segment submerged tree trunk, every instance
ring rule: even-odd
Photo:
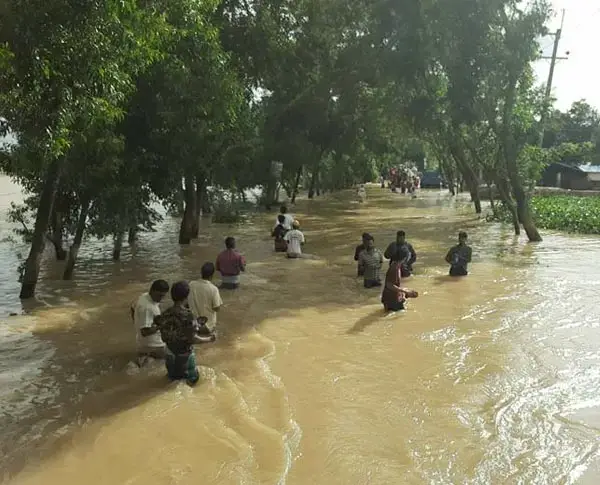
[[[82,203],[78,219],[73,243],[70,248],[68,257],[63,276],[64,281],[72,279],[73,274],[79,250],[83,239],[90,204],[87,200]]]
[[[202,202],[204,190],[204,177],[198,174],[195,179],[195,191],[194,195],[195,199],[194,210],[194,217],[192,229],[192,237],[197,238],[199,234],[200,222],[200,218],[202,214]]]
[[[518,217],[516,208],[510,196],[510,189],[508,186],[507,182],[499,177],[497,180],[496,185],[498,189],[500,197],[504,205],[511,214],[511,221],[513,225],[514,231],[516,236],[520,236],[520,225]]]
[[[35,221],[33,237],[29,254],[24,266],[21,282],[20,299],[27,299],[34,296],[39,274],[41,258],[45,245],[47,231],[60,176],[60,172],[62,167],[62,160],[55,159],[51,162],[46,173]]]
[[[525,191],[524,186],[519,174],[517,162],[518,152],[514,135],[511,130],[514,106],[516,101],[517,76],[511,75],[504,109],[503,132],[503,152],[509,179],[513,195],[515,199],[518,219],[523,226],[530,242],[541,242],[542,238],[534,222],[532,214],[530,209],[528,197]]]
[[[124,238],[124,232],[121,231],[119,232],[113,236],[113,251],[112,255],[113,261],[119,261],[121,256],[122,247]]]
[[[298,192],[300,182],[303,170],[303,166],[300,166],[297,171],[294,183],[294,185],[291,198],[291,203],[293,204],[295,203]]]
[[[63,246],[63,235],[64,227],[63,214],[59,210],[58,201],[55,201],[52,212],[50,222],[50,231],[48,238],[54,247],[56,258],[59,261],[64,261],[67,256],[67,252]]]
[[[308,193],[308,197],[309,199],[313,199],[315,194],[315,191],[318,181],[320,165],[321,164],[317,163],[314,169],[312,174]]]
[[[194,182],[194,177],[188,174],[185,178],[184,199],[184,211],[181,223],[179,235],[179,244],[190,244],[194,236],[195,225],[194,221],[196,220],[196,190]]]
[[[137,227],[131,227],[128,232],[128,244],[131,245],[135,244],[137,240]]]

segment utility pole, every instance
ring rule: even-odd
[[[561,27],[553,34],[549,34],[554,36],[554,43],[552,55],[551,57],[543,56],[540,59],[551,60],[548,79],[547,79],[545,94],[543,102],[543,107],[540,124],[541,125],[539,145],[541,147],[543,146],[545,127],[548,114],[550,97],[551,97],[552,86],[555,68],[557,60],[568,60],[568,57],[558,57],[557,54],[564,24],[565,12],[564,8],[562,11]]]

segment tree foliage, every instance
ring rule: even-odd
[[[24,207],[15,207],[11,217],[27,226],[32,249],[24,266],[22,298],[34,295],[42,249],[48,240],[54,245],[57,259],[66,259],[65,278],[72,276],[78,250],[86,236],[114,240],[113,257],[118,260],[124,238],[134,245],[138,231],[152,230],[159,217],[155,204],[160,202],[182,218],[179,241],[185,245],[198,236],[200,214],[212,212],[221,221],[235,221],[239,214],[232,206],[245,199],[244,190],[261,186],[265,205],[271,205],[282,188],[292,200],[305,188],[310,197],[374,179],[381,171],[409,159],[425,170],[426,161],[436,161],[453,187],[464,181],[479,212],[479,188],[482,182],[498,186],[503,205],[509,209],[517,232],[523,224],[530,240],[540,239],[529,210],[529,191],[547,160],[574,155],[598,146],[598,114],[582,102],[567,113],[549,117],[544,149],[535,148],[543,102],[540,88],[534,85],[531,67],[550,10],[544,1],[488,0],[431,1],[397,0],[201,0],[118,0],[16,0],[0,7],[0,129],[17,134],[18,146],[0,157],[0,167],[22,185],[29,196]]]

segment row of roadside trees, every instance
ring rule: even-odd
[[[414,150],[415,142],[440,164],[449,181],[461,177],[471,194],[476,211],[480,212],[479,186],[483,181],[496,185],[502,202],[511,212],[516,233],[523,227],[531,241],[540,240],[529,209],[528,190],[549,155],[549,148],[538,148],[539,120],[545,105],[531,69],[550,12],[545,0],[534,0],[527,5],[517,0],[376,0],[68,0],[14,0],[0,5],[0,110],[2,131],[15,133],[19,144],[1,153],[0,168],[21,184],[28,196],[25,206],[13,210],[14,218],[34,221],[27,233],[31,247],[22,272],[21,299],[34,296],[44,247],[51,242],[57,259],[66,261],[64,278],[71,278],[84,237],[113,238],[113,257],[118,260],[124,239],[133,244],[140,230],[151,230],[161,216],[151,208],[158,201],[181,212],[180,243],[187,244],[199,234],[199,216],[207,206],[209,185],[240,194],[248,187],[262,186],[266,206],[272,203],[278,183],[294,198],[303,185],[310,196],[372,179],[382,168]],[[282,174],[272,172],[272,161],[282,161]]]

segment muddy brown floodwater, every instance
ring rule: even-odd
[[[177,221],[165,220],[158,233],[144,235],[137,248],[125,252],[123,262],[112,264],[107,246],[88,243],[74,282],[60,282],[60,267],[51,262],[44,267],[39,304],[31,317],[10,317],[0,323],[0,442],[4,483],[11,485],[143,485],[274,484],[383,485],[410,484],[594,484],[599,482],[600,370],[599,239],[546,233],[544,242],[533,246],[513,237],[510,229],[478,220],[464,201],[452,201],[445,192],[429,191],[414,200],[372,186],[367,203],[359,206],[347,192],[300,203],[293,209],[308,237],[306,250],[321,259],[289,261],[273,253],[269,233],[275,214],[257,215],[251,224],[233,228],[203,223],[200,239],[187,249],[177,245]],[[138,371],[130,365],[134,335],[127,307],[156,277],[195,279],[204,260],[214,260],[225,235],[235,235],[250,264],[239,292],[222,293],[226,305],[219,316],[223,337],[218,343],[196,349],[203,379],[196,388],[168,383],[161,364]],[[402,227],[420,256],[409,285],[421,292],[406,312],[390,318],[383,315],[377,290],[364,290],[355,276],[353,249],[365,229],[372,233],[382,249]],[[449,282],[443,256],[460,229],[468,230],[475,254],[470,277]],[[3,243],[0,266],[6,276],[0,287],[4,315],[19,306],[14,275],[18,245]]]

